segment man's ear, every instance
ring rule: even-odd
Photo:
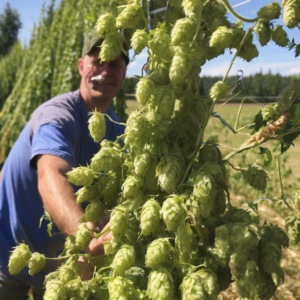
[[[80,75],[82,76],[83,70],[83,60],[84,59],[80,58],[78,60],[78,70]]]
[[[122,80],[124,80],[126,76],[127,68],[127,66],[125,66],[123,72],[123,76]]]

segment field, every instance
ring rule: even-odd
[[[273,158],[272,163],[267,169],[268,174],[270,179],[265,193],[255,191],[244,182],[242,173],[233,170],[227,165],[227,172],[230,173],[230,181],[228,184],[231,195],[231,203],[235,206],[243,206],[247,207],[249,203],[262,198],[281,198],[281,191],[278,173],[277,162],[277,158],[280,153],[280,147],[279,142],[274,141],[261,145],[267,148],[272,152]],[[285,283],[277,290],[276,295],[278,299],[300,299],[300,291],[299,287],[300,277],[300,252],[298,247],[291,245],[288,250],[283,249],[283,258],[281,266],[285,272]],[[300,147],[299,142],[282,156],[280,166],[284,189],[284,197],[292,207],[293,205],[290,199],[293,199],[296,192],[300,187]],[[219,138],[214,142],[219,144],[223,157],[232,151],[232,148],[237,147],[249,138],[249,131],[243,131],[239,134],[234,134],[226,127],[221,122],[218,118],[212,118],[208,125],[204,141],[210,137],[214,139]],[[270,222],[278,225],[284,228],[285,219],[290,213],[286,206],[282,201],[276,204],[271,203],[268,201],[259,202],[258,211],[262,218],[262,222]],[[234,128],[239,107],[239,104],[228,104],[219,110],[220,105],[217,106],[215,111],[229,124]],[[229,161],[234,165],[240,168],[246,168],[257,159],[259,150],[255,149],[242,154],[237,155]],[[263,106],[247,104],[243,107],[240,119],[239,128],[253,122],[253,117]],[[233,284],[229,289],[223,292],[219,295],[218,300],[233,299],[237,299],[238,295],[236,291],[236,287]],[[127,100],[127,114],[139,108],[139,103],[134,100]]]

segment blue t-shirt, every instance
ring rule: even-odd
[[[31,119],[24,128],[4,164],[2,182],[0,188],[0,271],[8,275],[8,260],[13,247],[24,241],[29,247],[32,252],[38,252],[44,254],[48,257],[55,257],[62,251],[64,243],[64,237],[60,234],[50,238],[47,232],[47,222],[43,220],[41,228],[39,228],[40,219],[44,212],[42,200],[37,187],[36,157],[41,154],[50,154],[64,158],[72,167],[85,166],[100,149],[100,145],[93,140],[89,133],[88,126],[89,112],[85,106],[78,90],[54,98],[44,103],[33,112]],[[16,278],[37,287],[42,287],[46,273],[42,271],[34,276],[29,275],[27,266]],[[119,136],[124,133],[124,126],[118,125],[106,119],[106,134],[105,139],[114,141]],[[113,120],[120,121],[110,108],[107,113]],[[58,228],[54,226],[52,233],[59,232]],[[45,271],[53,271],[46,265]]]

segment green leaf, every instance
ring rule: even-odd
[[[272,161],[272,154],[268,148],[260,147],[260,151],[262,152],[258,153],[266,156],[263,163],[263,167],[265,168],[269,166],[270,166],[270,165]]]
[[[295,52],[295,57],[298,57],[300,54],[300,45],[299,43],[296,47]]]
[[[256,132],[264,125],[265,125],[266,122],[263,120],[262,111],[260,110],[256,115],[254,120],[254,124],[251,126],[247,128],[252,129],[253,129],[251,133],[249,134],[253,135]]]
[[[53,225],[53,222],[50,222],[47,226],[47,231],[49,236],[52,237],[52,233],[51,233]]]
[[[249,205],[248,206],[253,210],[256,212],[257,212],[258,208],[258,203],[255,203],[251,202],[247,204]]]

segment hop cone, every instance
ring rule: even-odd
[[[270,273],[272,273],[276,271],[277,266],[281,265],[280,264],[282,254],[282,250],[281,246],[276,243],[270,242],[264,244],[262,250],[261,250],[259,255],[259,259],[264,271]]]
[[[137,145],[142,149],[139,149],[142,151],[147,140],[147,138],[145,135],[146,130],[147,126],[147,121],[144,115],[142,114],[138,111],[136,111],[131,114],[128,119],[127,124],[125,131],[126,136],[125,141],[126,144],[133,143],[136,145],[135,141],[139,142],[141,143]]]
[[[172,247],[168,239],[164,238],[160,238],[155,240],[148,246],[147,251],[145,258],[146,262],[146,265],[151,268],[155,268],[161,266],[165,262],[169,255],[172,249]]]
[[[176,236],[175,243],[179,251],[179,263],[185,263],[189,264],[191,263],[192,253],[192,246],[195,241],[195,239],[193,233],[189,224],[185,224],[185,222],[181,222],[176,232]]]
[[[219,293],[219,288],[217,275],[211,270],[207,268],[208,269],[202,269],[198,271],[197,272],[202,280],[203,281],[205,290],[208,296],[208,300],[212,300],[216,299]]]
[[[139,82],[137,83],[136,88],[136,95],[137,101],[143,105],[146,105],[148,101],[151,97],[151,95],[155,94],[155,86],[153,82],[149,79],[145,78],[141,78]]]
[[[267,224],[269,225],[264,225],[262,229],[262,239],[265,240],[272,241],[276,242],[286,248],[289,247],[289,239],[287,235],[283,230],[283,229],[277,226],[278,225]]]
[[[36,252],[34,253],[33,253],[28,263],[29,271],[30,275],[33,275],[39,272],[44,268],[46,261],[46,260],[45,256]]]
[[[109,33],[117,30],[117,28],[115,24],[116,21],[114,16],[113,15],[109,13],[105,13],[105,14],[99,17],[96,23],[95,28],[96,33],[101,37],[104,36]]]
[[[135,27],[138,22],[141,18],[141,9],[140,5],[136,4],[130,4],[132,5],[127,5],[127,7],[120,13],[116,19],[116,25],[118,29],[126,29]]]
[[[171,88],[172,87],[165,87],[157,89],[157,94],[158,108],[159,112],[163,118],[168,120],[170,119],[173,112],[176,98],[174,93]]]
[[[120,177],[118,173],[116,172],[111,172],[111,171],[107,173],[102,175],[100,179],[96,184],[98,188],[99,193],[104,196],[104,201],[105,203],[109,203],[113,202],[114,197],[116,197],[119,192],[120,186],[119,187],[120,181]]]
[[[134,160],[134,165],[136,174],[143,176],[143,177],[146,176],[148,170],[152,162],[152,160],[150,154],[146,152],[145,152],[140,155],[136,156]]]
[[[183,43],[188,42],[193,38],[194,34],[194,26],[191,20],[187,18],[183,18],[178,20],[177,20],[171,32],[171,44],[175,46],[180,44]]]
[[[122,237],[125,231],[129,220],[129,216],[128,212],[125,208],[121,206],[116,206],[118,207],[115,207],[111,215],[110,222],[110,228],[114,237],[114,238],[119,239]]]
[[[272,39],[278,46],[285,47],[288,45],[289,41],[286,31],[283,29],[281,25],[277,25],[277,26],[273,28],[272,33]]]
[[[135,252],[133,247],[129,245],[123,245],[118,251],[116,254],[112,263],[112,267],[115,273],[120,275],[124,275],[126,270],[130,269],[135,261]]]
[[[144,30],[139,30],[139,29],[135,31],[131,39],[131,45],[136,55],[142,52],[143,49],[147,46],[148,40],[148,35],[146,31]]]
[[[258,50],[255,44],[249,43],[246,45],[245,43],[242,47],[238,55],[238,56],[242,58],[248,62],[249,62],[259,55]]]
[[[143,181],[137,176],[131,175],[133,176],[128,176],[122,186],[123,194],[124,197],[126,198],[135,196],[142,187],[143,185]]]
[[[258,190],[263,191],[266,189],[267,184],[268,176],[266,172],[262,167],[255,163],[251,165],[245,173],[245,175],[244,175],[246,180],[253,188]]]
[[[289,238],[293,243],[298,244],[300,240],[300,217],[296,215],[290,217],[288,217],[285,222],[286,231]]]
[[[201,166],[208,162],[216,163],[216,164],[220,163],[221,159],[221,153],[219,149],[215,146],[211,144],[206,143],[204,146],[204,147],[201,148],[200,153],[198,160],[199,160]]]
[[[28,246],[24,244],[19,244],[21,245],[16,246],[14,250],[11,254],[9,260],[9,266],[8,264],[10,274],[14,275],[18,275],[27,264],[30,259],[32,255],[30,251]]]
[[[148,294],[150,299],[153,300],[171,300],[173,299],[174,291],[174,284],[173,279],[171,274],[168,270],[163,267],[159,267],[159,268],[152,270],[148,278],[149,278],[148,283]]]
[[[210,42],[210,47],[215,47],[220,49],[224,49],[228,47],[231,43],[233,38],[233,34],[232,31],[225,26],[221,26],[215,31],[214,31],[211,37]]]
[[[218,188],[217,191],[216,196],[214,200],[214,205],[212,211],[214,215],[219,215],[224,213],[226,209],[226,198],[225,193],[223,189]]]
[[[196,7],[200,9],[202,8],[204,0],[183,0],[182,5],[182,6],[184,10],[185,15],[191,18],[194,13],[195,15],[195,9]]]
[[[259,38],[259,43],[260,41],[261,46],[265,46],[271,40],[271,36],[272,32],[270,28],[269,23],[263,20],[264,19],[259,19],[257,23],[254,28],[254,30],[257,34]]]
[[[285,25],[289,28],[293,28],[297,27],[300,22],[300,5],[299,1],[295,0],[286,0],[284,6],[283,18]]]
[[[96,198],[93,202],[86,207],[84,216],[77,221],[81,223],[86,222],[91,222],[95,221],[101,217],[104,213],[105,211],[105,207],[103,203],[100,200],[96,200]]]
[[[256,249],[258,245],[259,240],[254,228],[247,225],[241,224],[234,224],[231,230],[231,240],[233,245],[236,252],[243,251],[246,249],[249,251]]]
[[[66,292],[65,287],[63,283],[57,280],[52,280],[46,283],[46,291],[44,295],[44,300],[52,300],[61,299],[65,299],[66,295]]]
[[[120,300],[135,299],[133,296],[133,290],[134,288],[131,281],[129,279],[121,277],[116,277],[111,280],[108,285],[109,293],[109,299],[112,300]]]
[[[205,300],[209,299],[207,294],[205,290],[204,283],[199,274],[197,273],[192,273],[184,278],[180,287],[182,294],[182,300]]]
[[[184,199],[175,195],[171,195],[171,197],[165,200],[163,203],[160,213],[169,231],[176,231],[181,221],[185,218],[186,214],[186,208],[184,204]]]
[[[155,200],[149,199],[143,206],[143,208],[141,212],[140,225],[142,233],[142,234],[146,236],[150,234],[155,232],[159,224],[160,220],[160,210],[161,208],[159,204]]]
[[[266,5],[259,10],[257,14],[259,18],[263,19],[265,21],[270,21],[279,18],[281,13],[281,8],[277,1],[275,1],[271,4]]]
[[[119,250],[120,246],[120,245],[116,240],[112,239],[111,241],[107,241],[103,243],[104,247],[104,251],[106,255],[115,255],[118,250]]]
[[[85,186],[77,191],[75,194],[77,201],[76,201],[78,204],[83,202],[86,201],[91,201],[94,199],[99,197],[99,193],[97,185],[93,185],[95,186]]]
[[[109,61],[115,60],[120,54],[120,53],[126,51],[123,49],[122,36],[117,30],[106,35],[106,37],[102,43],[101,46],[101,50],[99,54],[99,59],[104,62]]]
[[[181,176],[181,167],[179,163],[177,158],[169,156],[163,156],[156,168],[156,176],[158,176],[158,182],[159,184],[162,188],[164,190],[169,194],[175,191],[176,188]]]
[[[245,272],[246,270],[246,266],[248,259],[248,253],[245,249],[245,251],[234,252],[230,257],[229,266],[231,270],[232,275],[236,278],[240,278]]]
[[[83,287],[83,286],[82,282],[80,278],[78,278],[73,280],[72,280],[65,285],[65,288],[67,297],[75,297],[81,294]]]
[[[104,115],[102,113],[95,111],[89,119],[88,124],[89,122],[88,128],[90,132],[90,134],[93,138],[96,143],[100,143],[105,136],[106,132],[106,124]],[[120,51],[118,54],[119,55]]]
[[[122,163],[122,159],[120,154],[121,153],[116,150],[112,148],[101,148],[99,152],[91,159],[91,167],[94,172],[100,172],[102,171],[106,172],[117,169]]]
[[[214,84],[209,93],[211,99],[215,101],[223,99],[228,95],[228,88],[230,87],[220,81],[219,81]]]
[[[271,274],[269,274],[260,270],[258,274],[258,281],[259,283],[258,288],[259,286],[258,293],[258,298],[261,299],[271,299],[277,289],[277,286],[275,285],[271,276]]]
[[[94,180],[94,175],[93,170],[87,167],[76,167],[78,168],[73,168],[73,170],[65,174],[68,176],[69,181],[73,184],[77,186],[91,186]]]
[[[76,237],[76,246],[80,249],[82,250],[88,246],[93,238],[93,233],[92,229],[88,228],[87,225],[88,224],[82,224],[77,228]]]
[[[76,244],[76,237],[73,235],[69,235],[66,239],[64,250],[64,252],[66,255],[70,255],[79,253],[80,251]]]
[[[60,268],[59,272],[58,279],[61,283],[65,284],[71,281],[71,280],[79,278],[79,276],[74,267],[75,266],[70,266],[64,265]]]

